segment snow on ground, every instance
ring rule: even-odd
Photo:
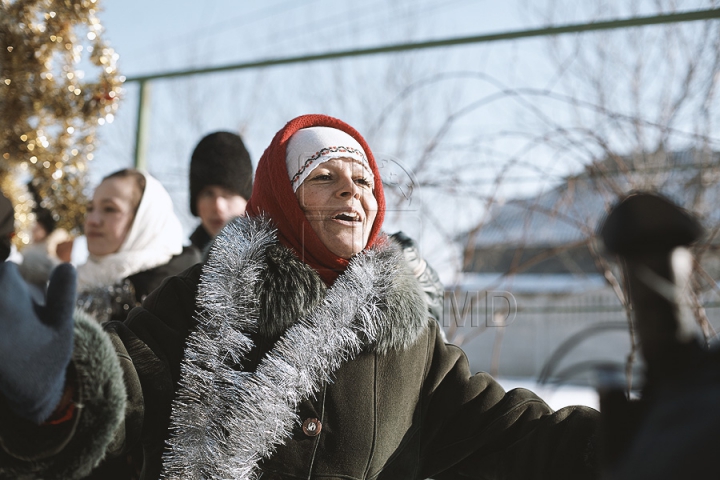
[[[501,377],[496,379],[505,390],[517,388],[525,388],[534,392],[555,410],[571,405],[585,405],[599,410],[599,402],[597,393],[595,389],[587,386],[571,385],[538,385],[534,378],[505,378]]]

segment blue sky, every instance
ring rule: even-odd
[[[124,55],[123,60],[128,74],[145,73],[190,65],[205,65],[322,51],[332,48],[355,47],[424,38],[467,35],[519,27],[531,24],[516,14],[516,1],[439,1],[395,2],[381,1],[357,2],[320,0],[290,1],[284,0],[262,1],[212,0],[204,2],[182,0],[175,2],[162,1],[150,2],[135,0],[101,0],[106,36]]]

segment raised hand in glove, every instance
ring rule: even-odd
[[[45,306],[39,306],[33,302],[28,288],[18,271],[16,265],[10,262],[1,262],[0,267],[0,393],[15,414],[37,424],[42,423],[52,414],[64,391],[66,370],[71,358],[73,343],[73,317],[76,287],[76,272],[71,264],[60,264],[50,276]]]
[[[428,311],[438,322],[442,322],[442,314],[444,298],[444,287],[439,278],[438,274],[434,269],[421,255],[417,243],[403,232],[399,231],[389,236],[393,239],[401,246],[406,261],[412,272],[416,277],[425,295],[428,306]]]

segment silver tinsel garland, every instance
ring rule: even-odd
[[[293,427],[300,422],[295,410],[302,400],[313,397],[343,363],[355,357],[365,345],[372,343],[388,322],[382,308],[401,261],[401,256],[380,247],[355,256],[348,268],[328,290],[325,299],[305,319],[300,319],[286,331],[254,372],[238,371],[238,365],[253,345],[247,334],[257,330],[259,311],[256,289],[263,270],[265,252],[278,241],[268,221],[240,218],[229,225],[217,238],[202,276],[199,291],[199,327],[189,336],[182,368],[181,390],[173,406],[170,449],[164,458],[164,479],[254,479],[258,477],[257,463],[270,455],[289,438]]]

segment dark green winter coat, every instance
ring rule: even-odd
[[[594,440],[597,412],[585,407],[569,407],[555,412],[530,391],[518,389],[506,393],[487,373],[471,375],[465,355],[459,348],[442,342],[436,322],[429,319],[422,293],[397,247],[389,243],[356,256],[347,270],[327,289],[315,272],[278,243],[270,226],[261,220],[237,219],[215,240],[207,264],[166,280],[124,323],[109,323],[109,331],[125,370],[129,412],[135,412],[122,426],[113,446],[127,448],[138,442],[144,447],[145,478],[158,478],[163,444],[170,426],[169,446],[162,459],[168,479],[220,478],[303,479],[573,479],[594,478]],[[92,429],[77,430],[71,443],[92,439]],[[85,468],[98,460],[87,458]]]

